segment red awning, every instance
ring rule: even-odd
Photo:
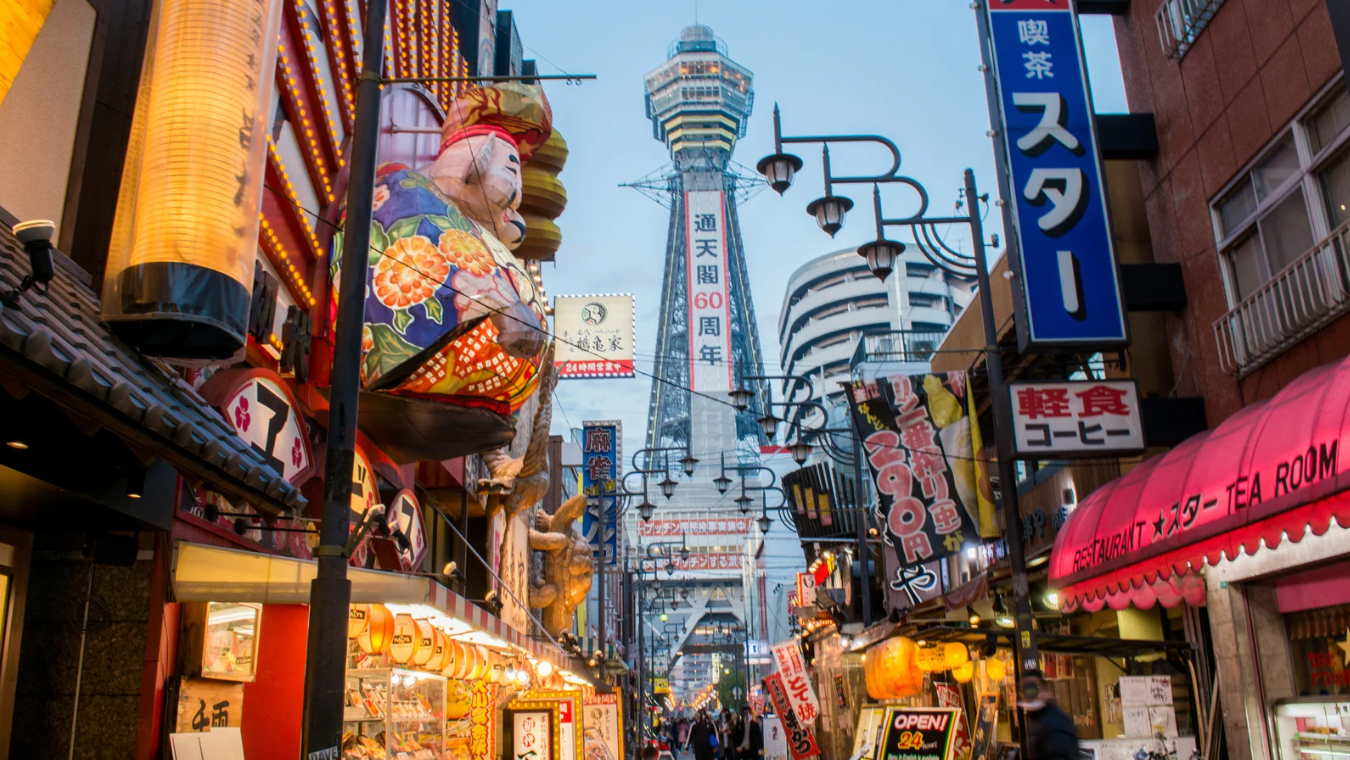
[[[1350,523],[1350,364],[1350,358],[1312,370],[1290,383],[1274,398],[1248,406],[1213,429],[1190,438],[1166,454],[1147,460],[1124,476],[1098,489],[1079,504],[1058,534],[1050,560],[1050,583],[1059,590],[1061,608],[1150,607],[1157,601],[1170,608],[1182,601],[1197,605],[1204,603],[1204,581],[1192,571],[1242,553],[1255,554],[1261,547],[1274,548],[1286,539],[1297,543],[1309,532],[1324,535],[1334,518],[1342,528]]]

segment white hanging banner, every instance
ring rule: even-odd
[[[688,282],[688,331],[690,343],[690,389],[699,392],[731,392],[734,374],[731,352],[730,319],[730,294],[726,256],[724,193],[720,191],[694,191],[685,193],[686,209],[686,267]]]
[[[795,715],[804,724],[811,724],[820,713],[819,702],[815,693],[798,644],[795,638],[773,646],[772,651],[783,686]]]

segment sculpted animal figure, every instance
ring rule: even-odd
[[[575,609],[584,600],[592,585],[593,569],[590,546],[575,523],[586,509],[586,495],[580,493],[564,502],[553,516],[537,509],[534,524],[529,533],[529,542],[532,549],[543,553],[542,583],[531,588],[530,605],[541,610],[541,622],[550,635],[556,637],[571,627]]]

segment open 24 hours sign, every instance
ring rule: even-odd
[[[961,716],[961,710],[954,708],[913,708],[891,707],[887,711],[876,760],[953,760],[954,740]]]

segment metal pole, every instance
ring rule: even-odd
[[[469,523],[468,506],[469,500],[467,488],[467,466],[464,466],[461,487],[461,503],[460,526],[457,544],[457,560],[460,573],[459,590],[461,594],[467,594],[468,547],[467,536],[469,529]]]
[[[995,321],[979,203],[973,171],[965,170],[965,194],[975,248],[976,267],[985,340],[985,356],[995,427],[995,437],[1004,519],[1004,528],[1015,598],[1016,632],[1013,641],[1017,674],[1019,681],[1024,670],[1038,667],[1038,645],[1032,627],[1032,618],[1023,543],[1014,456],[1013,428],[1011,402],[1004,379]],[[1022,734],[1025,745],[1025,730]]]
[[[872,624],[870,590],[870,564],[872,553],[867,540],[866,520],[867,516],[863,495],[865,491],[862,466],[862,442],[854,429],[853,433],[854,449],[852,458],[854,471],[856,518],[856,537],[859,556],[863,623],[865,628]]]
[[[387,0],[368,2],[363,48],[365,54],[357,94],[341,268],[326,447],[324,498],[316,579],[312,580],[307,651],[302,755],[310,760],[338,760],[342,735],[347,637],[351,584],[347,577],[346,545],[348,538],[362,353],[361,345],[380,114],[380,78],[384,55],[384,35],[387,12]]]
[[[602,483],[601,488],[601,495],[597,497],[599,503],[598,510],[598,515],[600,543],[598,551],[598,566],[596,574],[599,581],[597,622],[598,626],[598,650],[600,654],[599,675],[601,681],[606,681],[607,643],[607,619],[605,607],[606,600],[605,575],[607,538],[606,534],[608,526],[606,502],[604,495],[605,489]]]

